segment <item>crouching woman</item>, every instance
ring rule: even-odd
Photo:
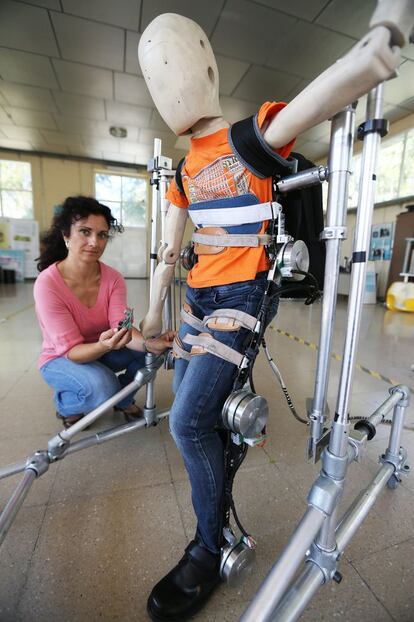
[[[112,234],[122,230],[108,207],[89,197],[68,197],[53,219],[51,227],[43,239],[43,249],[38,260],[39,275],[34,286],[35,307],[43,338],[42,352],[39,358],[39,367],[42,377],[53,390],[57,416],[67,428],[111,397],[134,379],[135,374],[145,364],[145,352],[160,354],[172,345],[174,333],[169,331],[157,338],[146,340],[135,327],[118,329],[119,322],[123,319],[126,306],[126,284],[121,274],[104,263],[100,259]],[[142,413],[134,401],[134,394],[129,394],[114,407],[129,420],[139,417]]]

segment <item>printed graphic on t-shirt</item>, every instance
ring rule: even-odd
[[[224,155],[202,169],[198,174],[191,178],[183,174],[183,179],[186,179],[188,186],[188,195],[190,204],[227,197],[239,196],[248,192],[248,180],[246,174],[246,169],[236,156],[232,155]]]

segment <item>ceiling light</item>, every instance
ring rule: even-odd
[[[109,130],[109,132],[113,137],[120,138],[126,138],[127,136],[127,132],[126,128],[117,126],[111,126]]]

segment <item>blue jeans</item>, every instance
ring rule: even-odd
[[[145,365],[145,353],[131,350],[127,348],[109,352],[97,360],[89,363],[76,363],[64,357],[59,357],[51,360],[44,364],[40,370],[41,375],[46,382],[54,391],[54,399],[57,411],[64,417],[90,412],[131,382],[138,370]],[[135,393],[129,395],[117,404],[119,408],[124,408],[132,404]],[[117,376],[115,372],[119,372],[125,370],[122,374]]]
[[[190,362],[180,358],[175,361],[174,387],[175,398],[170,414],[170,430],[184,461],[190,480],[192,491],[192,501],[197,520],[196,540],[207,549],[214,553],[219,553],[222,537],[222,506],[224,475],[224,449],[222,440],[216,426],[221,420],[221,414],[224,403],[232,389],[237,370],[235,365],[208,353],[191,357]],[[261,275],[254,280],[227,285],[195,289],[188,286],[186,296],[187,303],[192,307],[192,313],[200,319],[218,309],[229,308],[237,309],[256,316],[264,293],[265,278]],[[245,328],[235,332],[214,331],[206,328],[204,332],[210,332],[215,339],[241,352],[248,332]],[[187,333],[198,335],[198,331],[187,324],[182,322],[179,333],[181,341]],[[272,305],[272,318],[277,313],[277,298]],[[190,351],[191,346],[184,344],[185,350]]]

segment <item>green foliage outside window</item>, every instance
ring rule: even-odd
[[[414,195],[414,129],[407,132],[383,141],[381,145],[377,169],[377,181],[375,195],[375,202],[379,203],[399,198],[409,197]],[[357,205],[359,184],[361,173],[361,166],[362,154],[357,154],[353,160],[353,174],[351,177],[349,185],[349,207],[354,207]]]
[[[33,199],[32,190],[31,167],[30,163],[26,162],[4,160],[0,160],[0,216],[14,218],[33,218]]]
[[[95,195],[97,199],[108,206],[111,210],[114,216],[126,227],[141,227],[146,226],[147,222],[147,180],[142,177],[101,173],[95,173]]]

